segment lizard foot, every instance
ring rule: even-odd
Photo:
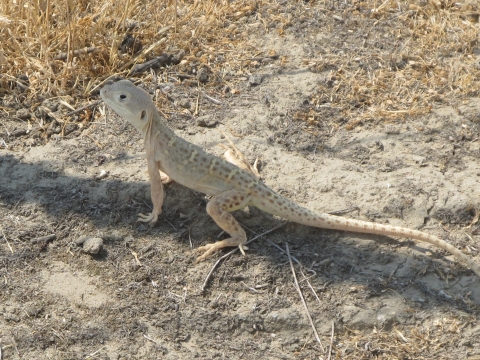
[[[164,183],[164,185],[169,183],[173,181],[168,175],[160,171],[161,181],[163,185]]]
[[[152,213],[145,215],[147,214],[140,213],[139,212],[137,221],[139,222],[150,223],[152,224],[156,222],[158,218],[159,214],[155,214],[153,211]]]
[[[218,250],[227,247],[233,247],[238,246],[243,255],[245,256],[245,249],[249,249],[243,245],[243,240],[239,239],[230,238],[225,240],[215,242],[215,243],[199,247],[197,251],[204,253],[196,259],[195,264],[196,264],[204,260]]]
[[[258,157],[255,161],[253,165],[248,162],[241,151],[236,147],[232,140],[228,137],[226,133],[220,130],[223,136],[224,135],[229,144],[230,145],[218,144],[226,149],[226,151],[224,154],[224,158],[229,162],[246,171],[250,173],[259,179],[260,179],[260,176],[258,168]]]

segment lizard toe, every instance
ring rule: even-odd
[[[249,249],[242,244],[244,243],[243,239],[237,239],[232,238],[224,240],[215,242],[215,243],[202,246],[196,250],[204,253],[196,259],[195,263],[198,263],[204,260],[210,256],[216,251],[226,247],[233,247],[238,246],[243,255],[245,255],[244,250]]]
[[[158,215],[156,215],[153,212],[147,215],[140,213],[139,212],[137,221],[140,222],[148,223],[152,223],[152,224],[156,222],[158,218]]]

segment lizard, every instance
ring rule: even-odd
[[[150,214],[139,214],[138,221],[148,223],[155,223],[162,212],[164,196],[162,184],[172,180],[193,190],[213,196],[206,206],[206,210],[220,228],[229,234],[230,238],[199,247],[198,251],[203,253],[197,258],[196,262],[204,260],[219,249],[238,246],[244,254],[243,247],[247,240],[246,233],[231,213],[250,205],[273,215],[304,225],[328,229],[408,238],[431,244],[449,252],[466,265],[480,277],[480,265],[461,251],[446,241],[422,231],[314,212],[291,201],[277,193],[262,182],[259,177],[250,167],[242,165],[240,160],[235,160],[235,156],[231,156],[228,161],[207,152],[195,145],[178,136],[166,126],[151,97],[145,90],[124,79],[116,82],[109,82],[100,90],[100,95],[104,102],[117,114],[135,127],[143,137],[146,154],[148,172],[150,180],[153,209]]]

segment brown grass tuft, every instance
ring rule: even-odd
[[[454,103],[471,96],[478,96],[480,84],[480,64],[478,60],[480,49],[478,44],[479,26],[478,6],[450,1],[391,1],[382,2],[368,1],[361,2],[355,1],[344,10],[345,25],[351,34],[340,49],[330,49],[319,59],[305,59],[305,63],[315,70],[326,74],[317,94],[312,97],[312,103],[317,107],[328,105],[338,110],[346,120],[346,129],[353,129],[356,125],[373,120],[393,120],[428,113],[434,103]],[[335,34],[335,23],[330,30]]]
[[[8,1],[0,2],[1,24],[0,64],[4,72],[0,83],[5,92],[14,93],[18,90],[26,95],[28,100],[40,95],[47,96],[66,94],[79,90],[86,95],[102,81],[113,75],[127,75],[134,64],[148,60],[165,52],[185,50],[185,63],[194,61],[209,66],[221,53],[224,66],[232,66],[229,60],[237,42],[245,38],[246,34],[233,23],[241,17],[251,15],[256,9],[255,1],[177,1],[177,31],[175,31],[175,2],[146,2],[138,0],[129,0],[122,4],[110,0],[94,2],[69,0],[65,2],[44,0],[46,1],[21,1],[14,4]]]

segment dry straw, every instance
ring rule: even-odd
[[[387,1],[383,2],[369,1],[352,1],[352,5],[345,10],[343,18],[336,17],[350,33],[339,48],[330,48],[317,59],[305,59],[305,63],[314,70],[326,74],[318,91],[311,99],[315,107],[297,114],[297,118],[303,119],[314,125],[321,121],[317,108],[330,107],[340,112],[347,130],[371,120],[389,121],[428,113],[436,103],[453,104],[472,96],[478,96],[480,84],[480,47],[478,43],[479,27],[478,5],[452,1]],[[334,34],[337,24],[331,21],[328,26]],[[338,127],[339,123],[331,125]]]
[[[25,100],[62,95],[88,95],[112,75],[127,76],[132,66],[164,53],[185,52],[182,63],[171,69],[175,72],[192,75],[192,68],[204,67],[216,79],[230,85],[259,62],[248,60],[268,55],[268,49],[257,50],[248,41],[260,28],[248,26],[259,22],[261,31],[283,36],[294,33],[302,44],[309,41],[300,25],[309,21],[313,25],[312,34],[322,33],[334,39],[340,26],[351,34],[336,42],[327,43],[318,53],[304,59],[305,66],[324,75],[316,93],[311,96],[311,107],[297,112],[295,116],[313,129],[323,120],[325,106],[342,115],[334,118],[333,129],[344,125],[349,129],[368,121],[400,119],[429,112],[436,102],[448,103],[478,95],[479,81],[478,9],[475,3],[433,0],[425,1],[403,1],[399,0],[334,2],[330,1],[230,1],[224,0],[147,2],[138,0],[128,0],[121,5],[111,0],[93,2],[87,1],[28,0],[14,2],[5,0],[0,3],[0,65],[2,69],[0,84],[4,96],[12,101],[18,95]],[[288,57],[276,62],[280,66],[288,65]]]
[[[166,52],[185,51],[184,67],[193,62],[210,67],[221,54],[225,69],[238,42],[245,39],[246,34],[241,34],[235,23],[236,19],[252,14],[257,9],[254,1],[202,1],[148,2],[137,0],[128,0],[121,5],[111,0],[93,2],[87,1],[74,1],[32,0],[12,2],[5,0],[0,3],[0,35],[2,40],[0,44],[0,65],[3,71],[0,83],[4,93],[12,94],[18,91],[25,92],[27,98],[34,99],[40,94],[45,97],[62,94],[88,94],[98,83],[112,75],[127,75],[131,66]],[[247,50],[243,47],[234,55],[238,55]]]

